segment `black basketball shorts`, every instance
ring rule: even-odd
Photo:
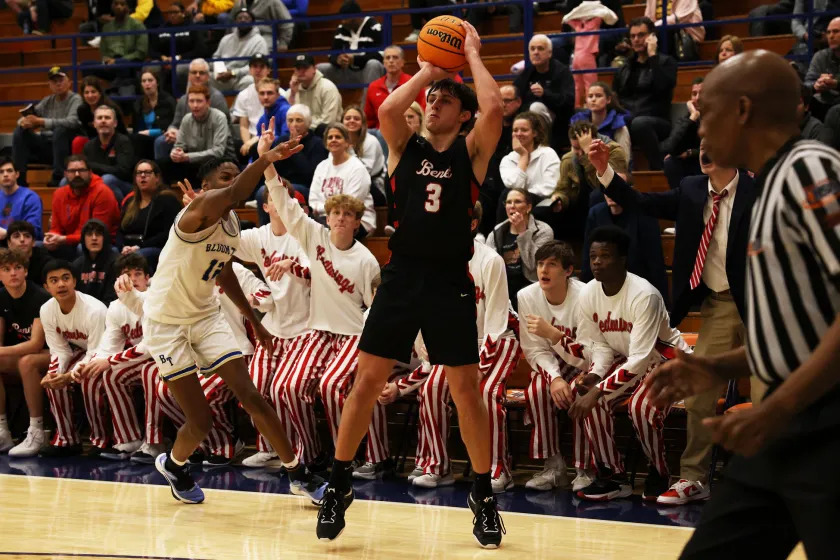
[[[359,344],[360,350],[376,356],[408,362],[418,331],[422,333],[431,364],[437,365],[460,366],[478,363],[478,335],[476,321],[475,287],[466,262],[439,262],[415,259],[394,255],[382,272],[382,282],[373,301]]]

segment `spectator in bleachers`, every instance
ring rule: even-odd
[[[624,109],[608,84],[597,80],[589,87],[586,98],[586,109],[578,112],[570,118],[570,125],[583,120],[591,122],[598,128],[598,133],[604,135],[617,142],[621,145],[628,157],[632,154],[630,134],[627,125],[631,114]]]
[[[311,113],[310,129],[317,135],[322,135],[328,123],[334,122],[340,119],[342,108],[342,98],[335,84],[323,76],[322,72],[316,68],[313,57],[307,54],[296,55],[294,66],[295,70],[292,76],[288,93],[288,100],[292,105],[300,103],[306,105]]]
[[[166,90],[160,87],[157,72],[147,69],[142,72],[140,80],[142,95],[135,100],[133,107],[133,131],[132,138],[135,154],[139,158],[154,159],[154,141],[165,132],[173,120],[175,111],[176,101]]]
[[[505,260],[509,297],[513,307],[517,307],[517,292],[537,280],[535,255],[538,248],[555,238],[552,229],[548,224],[534,218],[532,211],[533,206],[531,196],[527,191],[519,187],[514,187],[507,192],[505,198],[505,208],[507,219],[497,225],[487,238],[486,244],[497,251]]]
[[[264,114],[264,108],[257,90],[257,85],[263,79],[268,77],[271,69],[268,60],[264,54],[255,54],[249,61],[249,73],[253,80],[253,84],[240,91],[236,98],[230,113],[234,124],[238,124],[240,139],[244,144],[250,144],[248,150],[255,146],[259,135],[257,124]],[[284,97],[286,93],[282,88],[277,91]],[[240,148],[240,152],[243,156],[248,153]]]
[[[330,49],[342,51],[338,54],[331,54],[329,62],[317,64],[317,69],[328,79],[337,84],[369,84],[380,78],[385,73],[380,52],[358,52],[359,49],[379,47],[382,43],[382,26],[376,19],[368,16],[360,19],[361,8],[355,0],[345,0],[338,12],[348,17],[339,23]]]
[[[501,164],[504,158],[513,152],[513,126],[515,118],[521,111],[522,100],[516,87],[512,85],[502,85],[500,89],[503,105],[503,123],[502,132],[493,155],[488,164],[484,182],[479,192],[479,201],[486,210],[482,214],[482,220],[479,226],[479,232],[484,236],[488,235],[503,217],[504,206],[503,195],[507,188],[501,174]],[[543,122],[543,129],[547,128]],[[419,122],[422,123],[422,114]]]
[[[233,32],[224,36],[213,54],[213,58],[252,57],[259,54],[267,54],[268,50],[265,42],[260,34],[259,29],[251,25],[255,21],[254,16],[244,7],[236,13],[234,22],[243,26],[234,28]],[[214,63],[214,70],[210,85],[222,91],[241,91],[253,83],[253,78],[249,72],[249,60],[234,60],[230,61],[218,61]]]
[[[661,26],[664,17],[669,25],[680,23],[698,23],[704,20],[697,0],[671,0],[667,2],[667,13],[662,14],[663,0],[646,0],[645,16],[654,22],[655,26]],[[700,42],[705,39],[705,28],[701,26],[694,26],[682,28],[693,40],[695,44],[695,54]],[[676,40],[670,40],[668,44],[674,53],[679,46]],[[668,29],[669,38],[674,32]],[[684,59],[689,60],[696,58],[692,56]]]
[[[582,239],[589,208],[602,201],[601,188],[596,176],[594,168],[587,156],[589,146],[594,139],[600,139],[606,143],[610,152],[610,161],[617,171],[627,175],[628,169],[628,156],[618,143],[598,134],[597,128],[589,121],[578,121],[568,131],[571,150],[562,156],[560,166],[560,177],[551,196],[551,214],[543,213],[544,218],[554,229],[557,238],[568,241],[578,241]]]
[[[119,255],[112,249],[110,236],[104,223],[100,220],[94,218],[87,221],[82,229],[82,254],[72,262],[75,275],[78,279],[77,290],[96,298],[107,305],[116,298],[114,290],[114,285],[117,275],[113,265]]]
[[[423,13],[410,13],[410,20],[412,28],[411,33],[403,39],[409,43],[416,43],[418,39],[421,30],[426,21],[440,14],[428,12]],[[408,8],[413,9],[426,8],[456,3],[449,0],[408,0]]]
[[[123,205],[118,238],[122,246],[122,255],[137,252],[147,260],[151,269],[155,269],[161,251],[167,240],[171,226],[182,207],[180,201],[173,191],[163,187],[160,167],[152,160],[140,160],[134,168],[134,177],[133,196],[127,199]]]
[[[30,189],[19,185],[18,180],[19,175],[11,158],[3,156],[0,160],[0,206],[3,210],[0,220],[0,241],[4,242],[8,241],[8,229],[13,222],[20,220],[31,223],[34,229],[33,236],[37,241],[43,237],[42,225],[43,205],[40,197]]]
[[[129,7],[133,10],[130,15],[131,18],[142,24],[148,29],[153,29],[159,27],[163,24],[163,15],[158,7],[156,0],[129,0]]]
[[[67,75],[60,67],[56,66],[50,69],[48,73],[49,86],[52,94],[42,99],[29,114],[20,118],[14,131],[12,141],[12,149],[15,167],[20,173],[20,185],[27,186],[27,169],[30,162],[48,163],[53,165],[53,173],[48,185],[57,187],[63,175],[62,162],[70,153],[71,141],[79,127],[77,112],[82,100],[79,95],[71,91],[72,84]]]
[[[813,90],[814,94],[811,104],[811,111],[816,118],[827,121],[829,110],[840,103],[840,88],[836,77],[840,74],[840,17],[836,17],[829,24],[825,34],[829,45],[825,48],[814,53],[804,80],[805,85]]]
[[[199,185],[197,173],[201,165],[210,158],[231,157],[230,128],[228,118],[220,111],[210,106],[210,92],[207,86],[191,86],[187,93],[190,112],[183,119],[177,133],[177,139],[168,158],[158,161],[166,180],[171,184],[184,179],[189,180],[194,187]]]
[[[602,226],[617,226],[627,233],[630,241],[627,257],[627,270],[647,280],[659,291],[667,306],[669,301],[668,288],[659,222],[655,218],[635,212],[627,212],[615,201],[604,194],[604,201],[592,206],[589,210],[586,223],[582,251],[583,256],[580,279],[585,283],[593,279],[590,265],[589,252],[590,248],[589,235],[596,228]]]
[[[832,17],[820,13],[840,9],[840,3],[836,0],[811,0],[811,13],[818,14],[812,17],[813,45],[815,50],[825,48],[827,44],[826,31]],[[801,55],[808,53],[809,35],[808,37],[809,21],[804,17],[791,19],[791,29],[798,42],[790,52]],[[793,11],[794,15],[804,15],[809,7],[804,0],[796,0]]]
[[[716,63],[719,64],[732,57],[743,52],[744,48],[740,38],[734,35],[724,35],[718,42],[716,54]]]
[[[376,229],[376,218],[371,191],[371,179],[364,164],[351,150],[350,133],[343,124],[337,122],[328,124],[325,132],[324,143],[330,155],[316,166],[311,184],[308,201],[314,218],[325,224],[325,203],[331,196],[341,194],[350,195],[362,202],[365,208],[361,220],[361,225],[357,233],[357,239],[363,238]]]
[[[668,137],[671,129],[670,116],[671,101],[677,78],[677,64],[673,57],[658,52],[658,42],[654,30],[653,22],[647,17],[633,19],[630,23],[630,40],[634,52],[625,65],[619,68],[613,82],[613,87],[625,108],[632,114],[630,129],[633,145],[641,149],[647,158],[651,170],[662,170],[662,156],[659,145],[661,141]]]
[[[749,24],[749,33],[751,37],[788,34],[791,33],[791,25],[790,20],[773,20],[771,21],[751,21]],[[777,15],[792,14],[794,6],[794,0],[782,0],[775,4],[766,4],[753,8],[749,13],[749,18],[758,18],[773,15]]]
[[[81,81],[80,92],[83,101],[80,105],[77,112],[81,128],[80,135],[75,137],[71,144],[71,153],[80,154],[88,140],[98,136],[94,123],[94,110],[100,106],[104,105],[114,108],[117,114],[117,130],[122,133],[127,134],[122,112],[118,105],[104,93],[100,80],[95,76],[87,76]]]
[[[83,151],[92,172],[100,176],[105,184],[112,190],[119,204],[131,190],[131,173],[136,160],[133,145],[127,134],[120,133],[116,129],[116,112],[112,107],[104,106],[97,107],[94,116],[97,136],[86,143]]]
[[[202,59],[194,59],[189,66],[188,87],[199,86],[208,87],[210,92],[210,106],[221,111],[228,119],[230,114],[224,95],[216,89],[209,86],[210,68],[206,60]],[[175,114],[171,123],[164,134],[160,135],[154,142],[155,152],[155,160],[159,162],[168,158],[172,147],[176,140],[179,127],[188,110],[187,102],[188,94],[184,93],[178,100],[175,107]]]
[[[117,90],[120,95],[133,95],[135,91],[135,83],[139,68],[114,67],[116,62],[141,62],[145,60],[148,53],[148,36],[145,32],[126,35],[108,35],[102,37],[99,46],[102,64],[108,67],[89,71],[89,73],[111,82],[111,89]],[[129,16],[129,8],[126,0],[113,0],[111,7],[113,18],[102,26],[102,33],[145,31],[145,26]]]
[[[511,146],[513,150],[501,160],[499,171],[501,178],[506,189],[521,188],[530,194],[532,204],[537,204],[550,197],[560,176],[560,158],[549,144],[544,119],[535,113],[528,111],[517,114],[513,122]],[[502,217],[507,209],[507,203],[499,213]]]
[[[110,237],[115,237],[119,220],[119,207],[112,191],[107,187],[99,176],[92,173],[84,155],[72,155],[67,158],[64,173],[68,183],[54,191],[50,229],[44,236],[43,246],[56,257],[74,259],[76,254],[76,246],[80,243],[82,226],[91,218],[97,218],[106,224]]]
[[[36,246],[36,231],[33,225],[27,221],[17,220],[8,225],[7,234],[8,248],[21,253],[28,259],[28,277],[33,281],[40,286],[43,282],[42,272],[43,268],[47,261],[53,258],[44,246]]]
[[[110,12],[111,0],[86,0],[88,14],[87,19],[79,25],[79,33],[93,33],[99,31],[104,24],[114,18]],[[90,46],[97,47],[102,38],[96,37],[87,41]]]
[[[172,2],[165,13],[166,22],[152,34],[149,44],[149,58],[167,63],[159,69],[165,83],[170,85],[171,65],[175,64],[178,78],[178,87],[182,88],[188,78],[189,64],[177,64],[181,60],[190,60],[207,55],[206,36],[207,32],[198,25],[187,31],[174,32],[174,61],[171,41],[173,33],[169,29],[175,27],[181,27],[194,25],[181,2]]]
[[[522,7],[515,4],[495,6],[483,8],[476,7],[466,10],[466,20],[477,28],[485,21],[497,15],[507,16],[509,33],[521,33],[523,29],[522,26],[523,16]],[[494,0],[483,0],[489,2]]]
[[[835,131],[833,131],[810,113],[810,104],[812,97],[812,90],[803,84],[801,88],[801,102],[798,109],[801,115],[800,128],[802,137],[806,139],[816,140],[833,147],[835,141]],[[0,167],[0,172],[2,172],[2,167]]]
[[[53,19],[63,19],[70,18],[73,13],[73,0],[33,0],[26,2],[19,0],[6,0],[6,4],[17,16],[18,23],[26,35],[32,33],[44,35],[50,32],[51,24]]]
[[[701,116],[698,107],[698,103],[702,89],[703,77],[697,77],[692,81],[690,101],[686,102],[687,113],[678,119],[674,125],[669,136],[662,144],[661,148],[664,154],[663,169],[671,189],[677,188],[684,177],[701,174],[700,164],[698,159],[700,142],[698,131]]]
[[[597,68],[597,58],[599,50],[599,35],[581,35],[573,37],[574,53],[570,66],[576,71],[589,70],[589,72],[578,72],[573,75],[575,86],[575,106],[582,106],[585,102],[590,88],[597,80],[597,73],[593,71]],[[580,33],[600,30],[603,22],[608,25],[615,24],[618,18],[615,12],[599,2],[587,2],[579,4],[570,10],[571,6],[567,6],[567,12],[563,18],[563,24],[569,26],[574,31]]]
[[[351,145],[350,152],[361,160],[371,177],[371,192],[376,206],[383,206],[387,204],[385,196],[385,158],[379,142],[373,135],[368,133],[364,115],[361,108],[357,105],[350,105],[344,109],[342,116],[342,122],[349,132]]]
[[[19,252],[0,249],[0,279],[4,287],[0,290],[0,317],[3,327],[0,355],[0,452],[8,451],[9,458],[36,456],[46,441],[43,422],[43,391],[40,382],[50,363],[49,353],[46,349],[45,335],[39,316],[40,307],[49,300],[49,296],[39,284],[41,280],[27,277],[27,258]],[[22,383],[24,396],[30,419],[30,423],[26,438],[14,447],[6,416],[6,395],[4,385],[5,378]]]
[[[287,22],[278,25],[277,40],[276,46],[272,44],[272,27],[268,25],[262,25],[258,26],[269,52],[284,51],[288,49],[293,37],[294,29],[294,24],[291,20],[291,15],[282,0],[236,0],[231,13],[231,19],[245,7],[251,14],[256,22],[285,20]]]
[[[309,196],[309,188],[312,182],[316,166],[330,156],[321,137],[311,133],[311,114],[308,107],[302,104],[294,104],[288,110],[286,116],[290,137],[300,136],[300,143],[304,146],[302,151],[275,163],[275,167],[279,175],[287,179],[294,187],[296,191],[301,192],[308,200]],[[280,137],[279,142],[288,141],[287,137]]]
[[[537,103],[545,107],[551,115],[550,145],[558,150],[567,145],[566,133],[570,119],[574,111],[574,99],[575,91],[573,77],[568,67],[552,57],[552,43],[545,34],[533,35],[529,42],[529,59],[530,63],[516,79],[514,83],[522,99],[522,104],[526,110],[533,111],[539,109],[533,105]]]
[[[423,133],[424,129],[424,111],[418,102],[414,101],[404,114],[407,123],[414,133],[419,135]]]
[[[257,159],[256,144],[264,127],[268,127],[273,117],[275,124],[275,137],[288,136],[289,132],[286,116],[290,106],[286,98],[280,94],[279,81],[265,77],[256,85],[260,101],[263,108],[263,113],[257,124],[257,134],[243,145],[243,149],[248,145],[248,151],[244,151],[243,156],[249,153],[253,159]]]
[[[379,129],[378,110],[383,101],[398,87],[408,81],[412,76],[403,71],[405,60],[403,49],[396,45],[390,45],[384,49],[384,55],[383,59],[385,74],[370,83],[365,97],[364,108],[368,129]],[[416,101],[425,109],[425,96],[423,90],[418,95]]]

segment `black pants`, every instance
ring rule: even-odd
[[[663,163],[663,155],[660,149],[660,143],[667,138],[671,130],[671,123],[667,120],[659,117],[651,116],[639,116],[633,118],[629,128],[633,145],[638,147],[643,151],[648,163],[650,170],[661,170]]]
[[[415,13],[409,14],[413,30],[420,30],[426,21],[443,14],[434,12],[426,12],[424,13]],[[409,8],[414,9],[425,8],[450,4],[447,0],[409,0]]]

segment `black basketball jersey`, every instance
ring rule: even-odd
[[[389,248],[395,254],[434,260],[461,260],[465,262],[471,260],[473,249],[473,237],[471,231],[471,223],[474,205],[478,197],[478,184],[473,173],[471,161],[464,136],[458,136],[451,146],[443,152],[437,152],[427,140],[415,133],[410,139],[390,179],[389,199],[390,213],[395,229],[389,241]]]

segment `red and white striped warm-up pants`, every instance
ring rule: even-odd
[[[319,384],[320,393],[333,440],[337,439],[339,425],[343,408],[347,398],[352,388],[358,365],[358,346],[359,336],[346,336],[343,343],[328,364]],[[367,462],[378,463],[387,459],[390,455],[387,434],[387,425],[385,407],[377,402],[374,407],[371,421],[368,431],[365,457]]]
[[[145,401],[144,419],[145,423],[145,443],[152,444],[162,444],[162,414],[157,387],[157,368],[154,360],[148,359],[143,362],[122,367],[114,365],[102,375],[105,390],[114,418],[114,441],[119,444],[136,441],[144,437],[138,422],[132,392],[133,386],[142,385]],[[137,351],[133,348],[117,355],[114,359],[119,360],[121,355]],[[128,360],[134,356],[126,356]]]
[[[419,396],[420,406],[417,457],[417,466],[422,467],[425,473],[443,476],[449,472],[450,466],[447,445],[451,413],[449,388],[443,366],[433,366],[432,371],[420,390]],[[520,346],[517,339],[504,337],[497,342],[497,351],[491,362],[479,364],[482,376],[480,387],[482,398],[488,409],[492,442],[491,477],[498,478],[503,472],[510,475],[510,460],[508,449],[506,422],[507,412],[505,406],[506,381],[518,364]]]
[[[260,344],[256,345],[254,355],[249,364],[249,374],[256,388],[275,408],[284,430],[293,446],[296,455],[301,456],[301,441],[295,430],[291,429],[292,424],[288,409],[285,403],[277,398],[273,387],[275,383],[287,377],[290,373],[308,338],[308,334],[304,334],[297,337],[286,339],[274,337],[274,351],[268,351]],[[262,452],[269,452],[273,450],[270,444],[257,429],[257,451]]]
[[[106,448],[109,439],[106,422],[107,410],[107,402],[102,375],[91,378],[85,378],[77,385],[81,388],[86,415],[91,429],[90,440],[95,447]],[[82,443],[73,421],[73,394],[75,382],[59,389],[46,389],[47,396],[50,402],[52,413],[56,422],[56,432],[51,442],[52,445],[62,447]],[[67,367],[68,372],[85,356],[85,351],[79,351],[74,354]],[[47,374],[56,371],[58,365],[58,358],[52,358]]]

